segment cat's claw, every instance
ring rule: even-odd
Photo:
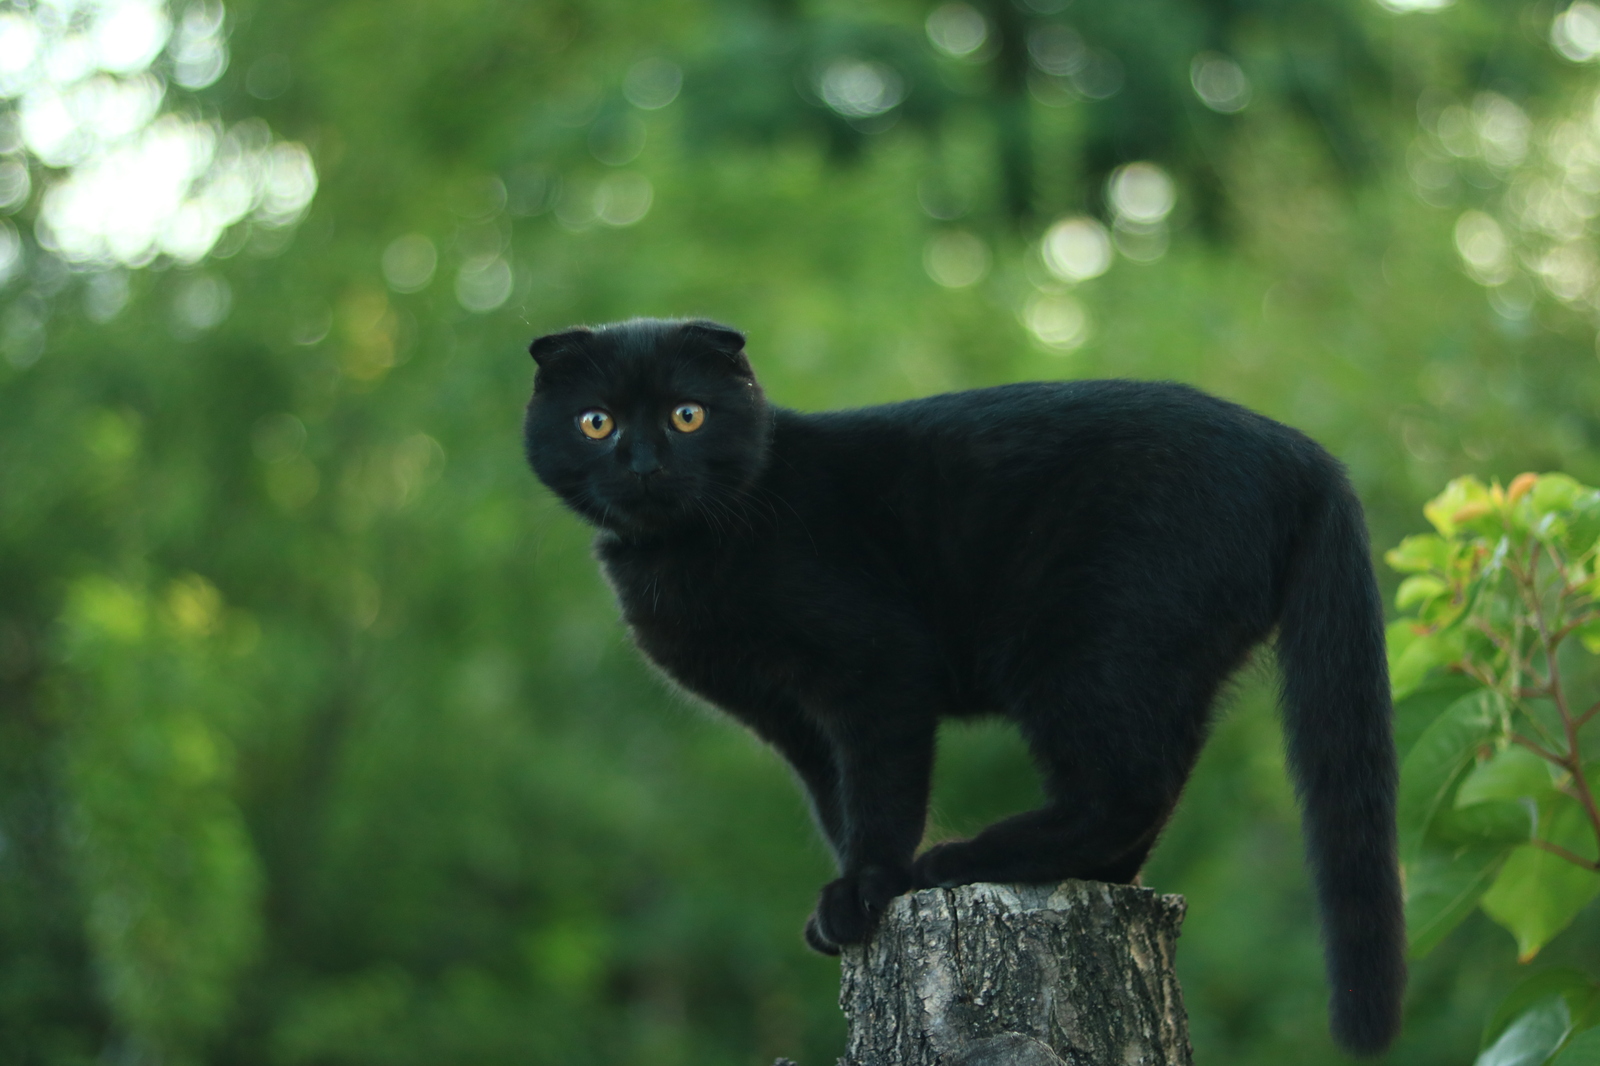
[[[806,938],[809,945],[826,954],[836,954],[840,946],[864,942],[892,899],[912,887],[912,879],[908,870],[876,866],[870,866],[841,877],[822,887],[816,910],[807,923]]]

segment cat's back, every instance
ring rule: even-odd
[[[1054,477],[1102,479],[1124,475],[1164,482],[1200,474],[1224,481],[1260,476],[1268,470],[1314,465],[1326,455],[1303,434],[1236,404],[1178,383],[1106,379],[1002,385],[859,409],[799,415],[787,411],[777,427],[777,458],[789,450],[849,482],[876,483],[877,490],[912,489],[919,475],[931,476],[952,489],[970,477],[992,488]]]
[[[1107,603],[1136,583],[1161,582],[1175,595],[1200,594],[1222,579],[1265,591],[1281,568],[1308,503],[1337,475],[1337,464],[1305,435],[1240,406],[1177,383],[1096,380],[999,386],[856,410],[802,415],[785,411],[775,427],[769,485],[821,551],[899,581],[931,602],[955,604],[969,618],[995,617],[994,600],[1030,601],[1039,596]]]

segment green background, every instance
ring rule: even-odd
[[[1562,469],[1591,484],[1600,476],[1599,372],[1591,297],[1557,300],[1529,252],[1493,294],[1467,275],[1453,235],[1468,208],[1497,216],[1525,251],[1544,239],[1516,211],[1560,147],[1591,137],[1595,71],[1551,49],[1551,4],[1461,0],[1441,11],[1397,14],[1367,0],[988,4],[989,49],[963,62],[934,50],[920,2],[229,0],[229,67],[211,87],[168,93],[167,108],[232,124],[254,116],[311,150],[320,188],[288,243],[239,229],[204,263],[128,270],[129,303],[104,322],[84,312],[97,275],[63,270],[28,241],[29,269],[0,293],[0,531],[0,1060],[19,1063],[709,1063],[828,1062],[843,1050],[834,961],[808,953],[798,930],[831,866],[781,761],[734,726],[670,690],[629,648],[581,527],[526,471],[518,439],[534,334],[635,315],[707,315],[740,327],[770,398],[807,410],[1014,381],[1110,375],[1188,381],[1306,430],[1349,464],[1380,548],[1422,527],[1419,506],[1455,474]],[[1190,898],[1178,960],[1199,1064],[1332,1063],[1319,948],[1264,652],[1243,674],[1144,882]],[[1405,1033],[1388,1063],[1468,1063],[1492,1006],[1527,971],[1600,953],[1600,912],[1591,904],[1565,936],[1521,968],[1510,936],[1477,914],[1413,969]],[[1087,343],[1062,353],[1032,338],[1018,315],[1052,281],[1037,257],[1040,234],[1066,214],[1108,218],[1106,174],[1135,159],[1157,162],[1177,182],[1168,253],[1149,264],[1123,258],[1070,292],[1091,321]],[[959,834],[1034,801],[1032,770],[1006,729],[963,726],[943,734],[931,835]],[[1042,81],[1021,42],[1040,24],[1070,25],[1123,68],[1121,91],[1097,100]],[[901,72],[907,96],[881,123],[849,122],[816,100],[814,73],[841,56],[871,56]],[[1515,103],[1531,124],[1518,160],[1451,150],[1450,116],[1487,114],[1484,92]],[[945,289],[923,267],[928,240],[953,229],[981,238],[993,264],[977,284]],[[1237,115],[1208,111],[1189,84],[1192,57],[1231,54],[1249,76],[1253,98]],[[469,312],[455,293],[457,271],[485,248],[502,249],[515,283],[502,306]],[[426,235],[440,255],[432,283],[412,294],[386,288],[382,253],[402,234]],[[652,183],[649,213],[625,227],[592,219],[592,189],[624,172]],[[649,58],[682,68],[683,93],[659,110],[626,102],[627,72]],[[224,282],[232,310],[211,329],[185,326],[181,309],[198,278]]]

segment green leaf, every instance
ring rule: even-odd
[[[1600,1066],[1600,1028],[1591,1028],[1572,1037],[1556,1056],[1550,1060],[1550,1066]]]
[[[1477,765],[1462,782],[1455,799],[1457,808],[1497,800],[1517,800],[1530,799],[1539,804],[1555,793],[1548,762],[1524,747],[1512,744],[1488,760]]]
[[[1588,551],[1600,537],[1600,492],[1589,490],[1577,501],[1573,509],[1573,515],[1569,523],[1567,539],[1570,552],[1575,556],[1582,555]]]
[[[1596,984],[1588,997],[1581,1002],[1569,996],[1569,1005],[1573,1007],[1574,1031],[1581,1031],[1600,1026],[1600,984]]]
[[[1498,693],[1481,690],[1456,701],[1427,728],[1412,747],[1402,764],[1398,802],[1401,858],[1408,863],[1415,860],[1429,827],[1440,810],[1452,805],[1453,791],[1461,777],[1471,765],[1478,748],[1498,730],[1503,719],[1502,702]]]
[[[1490,498],[1487,487],[1475,477],[1465,476],[1451,481],[1441,493],[1423,507],[1424,515],[1444,537],[1454,536],[1457,528],[1455,516],[1470,505],[1487,504]]]
[[[1568,475],[1560,473],[1552,473],[1539,476],[1530,494],[1531,505],[1538,514],[1543,515],[1570,511],[1585,492],[1585,487]]]
[[[1413,643],[1422,635],[1422,628],[1413,619],[1403,619],[1389,624],[1385,629],[1387,664],[1391,680],[1391,687],[1396,701],[1400,700],[1420,681],[1420,677],[1402,690],[1401,686],[1395,683],[1395,677],[1398,670],[1400,661]]]
[[[1541,1001],[1522,1013],[1474,1062],[1474,1066],[1541,1066],[1559,1046],[1570,1030],[1570,1012],[1566,1000],[1560,995],[1553,995]]]
[[[1447,592],[1450,588],[1445,581],[1431,574],[1418,574],[1410,577],[1403,581],[1397,593],[1396,604],[1399,609],[1406,610],[1419,604],[1425,603]]]
[[[1600,875],[1529,843],[1513,849],[1495,882],[1479,901],[1485,912],[1517,938],[1520,961],[1526,962],[1566,926],[1591,899],[1600,894]],[[1542,837],[1586,857],[1594,855],[1595,843],[1584,812],[1576,802],[1560,795]]]
[[[1385,560],[1391,568],[1404,573],[1422,573],[1447,570],[1450,560],[1450,546],[1446,540],[1435,534],[1421,534],[1405,537],[1397,547],[1385,553]]]
[[[1455,672],[1447,672],[1428,679],[1395,702],[1394,723],[1396,747],[1402,759],[1409,753],[1416,740],[1450,706],[1463,697],[1483,690],[1482,686],[1466,675]]]
[[[1600,985],[1586,972],[1570,967],[1555,967],[1530,976],[1515,986],[1495,1010],[1485,1026],[1481,1046],[1486,1047],[1495,1041],[1518,1016],[1537,1003],[1558,994],[1566,999],[1572,1018],[1577,1019],[1580,1011],[1600,989]]]
[[[1497,844],[1512,845],[1527,842],[1535,831],[1536,809],[1532,804],[1509,800],[1495,800],[1463,806],[1458,801],[1455,807],[1439,811],[1430,832],[1444,840],[1461,844]]]
[[[1600,618],[1596,618],[1580,627],[1575,631],[1585,649],[1594,654],[1600,654]]]
[[[1403,699],[1423,684],[1429,674],[1437,668],[1447,666],[1461,657],[1462,641],[1460,633],[1455,631],[1422,633],[1416,633],[1411,622],[1399,622],[1388,627],[1391,687],[1395,700]]]
[[[1421,849],[1418,855],[1404,865],[1406,923],[1411,957],[1420,958],[1426,955],[1472,912],[1482,894],[1493,881],[1510,849],[1504,846],[1446,848],[1434,844]]]

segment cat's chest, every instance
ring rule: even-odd
[[[704,547],[677,549],[600,544],[597,551],[604,573],[617,595],[625,620],[648,652],[664,655],[677,648],[697,649],[712,646],[726,647],[772,625],[770,606],[771,561],[748,549]]]

